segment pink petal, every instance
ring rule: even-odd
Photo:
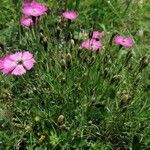
[[[124,38],[125,37],[120,36],[116,36],[114,40],[116,44],[120,45],[122,41]]]
[[[93,38],[94,38],[98,39],[105,35],[105,32],[93,31],[92,39]]]
[[[29,27],[32,27],[34,24],[33,20],[31,19],[33,18],[28,18],[30,17],[26,18],[21,18],[21,25]]]
[[[11,73],[11,74],[16,75],[22,75],[26,73],[26,71],[24,67],[22,66],[24,65],[17,65],[17,66]]]
[[[102,47],[102,45],[100,41],[94,41],[93,46],[92,44],[92,49],[91,50],[95,51]]]
[[[26,69],[29,70],[32,68],[35,62],[35,61],[32,57],[32,59],[24,61],[23,64]]]
[[[40,7],[24,7],[21,12],[26,15],[29,16],[35,16],[35,17],[43,15],[45,13],[44,9],[43,11]]]
[[[83,42],[82,42],[81,46],[84,48],[88,49],[90,45],[90,40],[89,39],[87,40]]]
[[[27,52],[23,52],[22,59],[24,61],[31,59],[33,56],[30,52],[26,51]]]
[[[46,6],[40,3],[33,1],[29,2],[24,2],[22,3],[22,7],[37,7],[41,9],[42,11],[46,12],[48,9]]]
[[[10,59],[17,62],[17,61],[22,60],[22,52],[16,52],[16,53],[9,56]]]
[[[124,42],[122,42],[122,45],[129,48],[132,47],[133,43],[132,39],[130,38],[124,38]]]
[[[13,70],[17,65],[18,64],[14,61],[9,59],[5,59],[3,65],[3,67],[4,69],[9,71],[9,72]]]
[[[67,11],[63,13],[62,12],[62,16],[67,19],[74,20],[78,17],[78,13],[74,11]]]
[[[5,69],[5,68],[1,70],[3,74],[11,74],[9,73],[13,70],[10,71],[9,69]]]

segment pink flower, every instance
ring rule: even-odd
[[[34,25],[34,23],[31,17],[23,17],[25,18],[21,18],[21,25],[28,27],[33,27]]]
[[[22,3],[22,7],[37,7],[41,9],[45,12],[49,9],[43,4],[33,1],[27,1]]]
[[[78,16],[78,13],[74,11],[66,11],[62,13],[62,16],[67,19],[72,20],[76,20]]]
[[[22,9],[22,13],[28,16],[35,16],[35,17],[43,15],[45,12],[40,9],[41,8],[35,7],[28,7],[30,6],[26,7]]]
[[[100,48],[102,48],[102,44],[101,41],[97,40],[92,38],[93,39],[89,39],[83,42],[82,42],[81,46],[86,49],[93,50],[91,51],[96,51]]]
[[[130,48],[130,46],[131,48],[133,44],[133,40],[129,37],[125,37],[117,35],[117,37],[116,35],[114,40],[117,45],[119,45]]]
[[[40,3],[38,3],[34,1],[32,2],[26,2],[22,3],[23,8],[21,12],[26,15],[29,16],[36,16],[34,17],[40,16],[44,14],[45,14],[45,13],[48,9],[46,6]]]
[[[93,31],[92,36],[92,38],[100,39],[101,37],[105,35],[105,32]]]
[[[27,52],[17,52],[14,54],[9,55],[5,57],[0,60],[0,69],[3,73],[4,74],[9,74],[18,75],[16,76],[22,75],[26,73],[26,70],[30,70],[33,66],[35,62],[35,61],[32,54],[30,52],[26,51]]]

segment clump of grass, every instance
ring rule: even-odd
[[[96,150],[101,149],[131,149],[135,150],[140,149],[149,149],[150,142],[149,109],[149,89],[150,85],[149,78],[149,47],[148,42],[149,34],[147,19],[144,20],[145,14],[150,6],[145,2],[138,4],[133,1],[119,1],[89,0],[79,1],[77,0],[73,2],[69,1],[57,1],[45,2],[50,8],[50,12],[40,20],[40,23],[34,28],[30,30],[22,27],[16,19],[21,17],[21,13],[17,12],[21,7],[21,2],[14,2],[7,1],[0,6],[5,9],[1,9],[4,13],[6,8],[9,9],[5,17],[10,16],[7,23],[3,22],[1,24],[2,37],[0,35],[0,43],[2,43],[2,50],[0,54],[2,56],[21,49],[30,50],[35,54],[36,64],[33,70],[23,76],[19,77],[0,75],[0,94],[1,108],[0,113],[1,131],[1,149],[92,149]],[[93,53],[80,47],[81,42],[90,36],[93,30],[105,31],[107,33],[102,39],[104,47],[98,53]],[[114,44],[112,37],[116,33],[133,37],[134,41],[134,45],[131,49],[121,48]],[[60,14],[66,8],[74,10],[75,8],[79,13],[79,18],[68,26],[67,22],[62,21]],[[139,36],[141,29],[144,33]]]

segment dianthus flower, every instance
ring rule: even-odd
[[[22,4],[23,8],[21,12],[26,15],[28,16],[32,16],[36,17],[44,15],[45,13],[48,9],[46,6],[40,3],[38,3],[34,1],[30,2],[23,2]]]
[[[32,18],[30,17],[25,17],[21,18],[21,19],[20,23],[21,21],[21,25],[28,27],[33,27],[35,24]]]
[[[75,11],[66,11],[62,13],[62,16],[66,19],[72,20],[76,20],[78,16],[78,13]]]
[[[17,52],[13,54],[11,54],[7,56],[6,56],[0,60],[0,69],[3,74],[10,74],[18,76],[25,74],[27,70],[30,70],[33,66],[35,62],[35,61],[32,54],[30,52],[26,51],[24,52]]]
[[[92,36],[92,38],[99,39],[106,34],[104,33],[106,32],[93,31]]]
[[[97,40],[92,38],[87,40],[83,42],[82,42],[81,46],[86,49],[88,49],[92,51],[96,51],[100,48],[102,48],[102,44],[100,40]]]
[[[118,45],[120,45],[124,47],[128,47],[128,48],[132,47],[133,43],[133,40],[129,37],[125,37],[117,35],[116,37],[115,35],[114,42]]]

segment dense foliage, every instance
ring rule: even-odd
[[[21,12],[21,5],[22,1],[14,0],[3,0],[0,5],[0,58],[8,54],[24,50],[32,52],[36,61],[35,66],[23,76],[4,75],[0,73],[0,122],[1,126],[0,133],[0,150],[32,149],[41,150],[72,150],[110,150],[108,149],[121,150],[129,149],[138,150],[146,150],[150,149],[150,76],[149,60],[150,50],[149,40],[150,36],[150,25],[149,21],[150,17],[150,7],[149,0],[109,0],[63,0],[38,0],[49,7],[47,14],[41,17],[39,23],[32,30],[20,25],[20,18],[23,16]],[[103,48],[96,52],[92,52],[81,47],[81,43],[91,36],[93,31],[103,31],[106,33],[102,38]],[[114,33],[115,34],[131,37],[134,42],[133,46],[130,48],[121,47],[115,44],[113,38]],[[64,10],[76,10],[79,15],[77,19],[70,23],[63,20],[61,15]]]

